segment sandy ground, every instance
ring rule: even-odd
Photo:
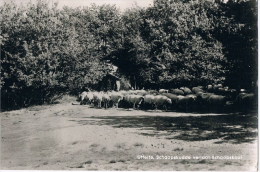
[[[131,110],[121,109],[96,109],[88,106],[72,105],[71,102],[52,105],[36,106],[15,111],[5,112],[1,113],[1,169],[40,170],[176,170],[240,170],[256,170],[257,164],[257,116],[248,114],[205,114],[152,111]],[[160,155],[168,159],[161,159]]]

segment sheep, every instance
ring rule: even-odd
[[[178,98],[177,102],[177,107],[182,110],[185,110],[186,111],[190,109],[189,107],[191,106],[191,102],[192,104],[194,100],[193,97],[189,96],[182,96],[180,95],[176,97]]]
[[[186,111],[191,110],[192,107],[193,109],[197,99],[197,96],[193,94],[189,94],[191,95],[182,96],[178,96],[178,99],[177,104],[180,109],[184,109]]]
[[[129,95],[125,97],[125,100],[130,103],[133,104],[133,109],[137,108],[136,107],[136,104],[139,106],[142,102],[144,99],[144,97],[140,95]]]
[[[237,97],[236,101],[238,101],[240,103],[245,103],[252,102],[254,99],[255,95],[252,93],[240,93]]]
[[[224,89],[226,88],[221,87],[216,90],[216,94],[225,95],[227,94],[228,90]]]
[[[224,89],[225,91],[229,91],[229,87],[227,86],[225,86]]]
[[[111,99],[111,98],[109,93],[106,93],[102,94],[102,101],[104,105],[105,109],[108,108],[108,104]]]
[[[235,89],[230,89],[226,90],[226,91],[225,95],[229,101],[235,101],[237,97],[238,93],[239,92]]]
[[[197,102],[199,106],[203,109],[209,109],[208,102],[209,97],[212,95],[214,95],[214,93],[209,93],[199,92],[197,95],[196,93],[197,97]]]
[[[87,92],[85,91],[81,93],[80,96],[80,105],[81,105],[88,102],[91,103],[93,99],[93,94],[91,92]]]
[[[90,103],[93,101],[94,97],[93,93],[92,92],[88,92],[87,96]]]
[[[184,95],[184,92],[182,90],[178,89],[172,89],[171,88],[170,93],[178,95]]]
[[[189,94],[191,95],[187,95],[187,97],[191,97],[194,101],[198,98],[197,97],[195,94]]]
[[[185,96],[182,95],[178,95],[177,98],[177,102],[178,106],[182,104],[182,102],[185,97]]]
[[[185,87],[182,87],[179,89],[183,91],[185,95],[191,94],[192,92],[189,88]]]
[[[208,92],[212,92],[213,90],[213,85],[207,85],[207,87],[206,87]]]
[[[204,92],[201,87],[193,87],[192,90],[193,93],[198,95],[199,94]]]
[[[155,96],[150,94],[148,94],[144,96],[144,105],[147,106],[151,106],[151,108],[154,104],[154,100]]]
[[[120,102],[120,106],[124,107],[125,108],[130,106],[129,101],[128,102],[127,97],[131,94],[127,93],[126,94],[122,94],[123,98]]]
[[[158,91],[156,90],[149,90],[147,91],[150,95],[151,94],[157,95],[158,93]]]
[[[130,89],[129,91],[123,90],[121,90],[118,92],[124,96],[128,94],[129,94]]]
[[[158,107],[159,106],[163,105],[165,108],[165,110],[166,108],[167,110],[166,105],[171,104],[172,104],[172,103],[171,99],[163,95],[156,95],[158,96],[154,96],[154,100],[153,100],[155,105],[156,111]]]
[[[136,92],[136,90],[128,90],[127,93],[130,94],[135,94]]]
[[[237,96],[235,102],[238,107],[239,110],[248,111],[252,109],[252,108],[256,108],[256,106],[255,106],[257,102],[257,101],[256,97],[254,93],[245,93],[243,92],[238,95]]]
[[[98,108],[101,108],[101,105],[103,93],[101,92],[93,92],[94,103],[96,103]]]
[[[223,85],[221,84],[213,84],[213,91],[218,91],[219,88],[223,88]]]
[[[85,91],[83,92],[79,95],[80,101],[80,105],[84,104],[86,99],[85,98],[87,94],[87,92]]]
[[[111,92],[111,100],[113,104],[114,107],[115,105],[117,109],[118,107],[119,102],[123,99],[123,95],[119,92],[113,92],[115,91]]]
[[[164,89],[159,89],[159,93],[168,93],[169,91],[170,90]]]
[[[223,109],[223,108],[226,103],[226,98],[225,96],[212,94],[212,96],[211,94],[208,98],[208,102],[210,107],[214,109],[211,110],[219,110]]]
[[[154,103],[154,101],[153,101],[155,96],[153,95],[145,95],[144,98],[144,102],[150,104]]]
[[[214,93],[210,93],[198,92],[200,93],[196,94],[198,98],[198,101],[200,101],[204,103],[206,102],[211,95],[214,95]]]
[[[176,94],[168,93],[165,93],[161,94],[171,99],[172,103],[173,106],[177,105],[178,100],[178,96]]]
[[[136,94],[138,95],[142,95],[143,96],[147,94],[147,91],[145,90],[136,90]]]

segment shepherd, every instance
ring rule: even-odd
[[[116,80],[115,87],[116,85],[116,91],[120,91],[120,80]]]

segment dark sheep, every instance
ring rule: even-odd
[[[197,104],[201,110],[207,110],[205,109],[209,110],[210,107],[207,105],[209,105],[208,100],[211,95],[213,95],[213,93],[209,93],[199,92],[197,95],[196,93],[197,97]]]
[[[209,105],[214,106],[214,107],[216,106],[220,107],[218,106],[224,106],[226,102],[226,100],[225,96],[220,95],[216,95],[212,94],[214,95],[210,95],[208,98]]]
[[[237,97],[237,101],[240,103],[246,103],[253,102],[255,97],[256,96],[252,93],[240,93]]]
[[[196,95],[187,95],[185,96],[178,96],[178,98],[179,98],[177,103],[179,108],[182,110],[185,110],[186,112],[192,110],[194,107],[197,97]]]
[[[197,94],[198,99],[203,101],[207,101],[210,96],[215,94],[211,93],[207,93],[201,92]]]
[[[256,97],[254,93],[241,93],[237,96],[236,100],[236,104],[238,108],[238,110],[247,111],[253,110],[251,109],[257,107],[255,106],[257,102]]]

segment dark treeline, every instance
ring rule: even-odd
[[[35,4],[30,3],[22,7],[9,3],[0,7],[1,29],[0,41],[1,47],[1,97],[2,109],[14,108],[47,102],[55,95],[66,92],[75,93],[86,87],[97,89],[99,84],[111,69],[107,62],[111,63],[118,67],[118,74],[127,82],[135,84],[140,88],[174,88],[182,86],[190,87],[199,85],[216,84],[221,83],[236,89],[255,89],[257,78],[257,0],[243,1],[230,1],[226,3],[209,1],[155,0],[153,6],[148,8],[134,8],[121,13],[115,6],[105,5],[72,9],[67,7],[58,10],[57,4],[49,4],[42,0],[40,0]]]

